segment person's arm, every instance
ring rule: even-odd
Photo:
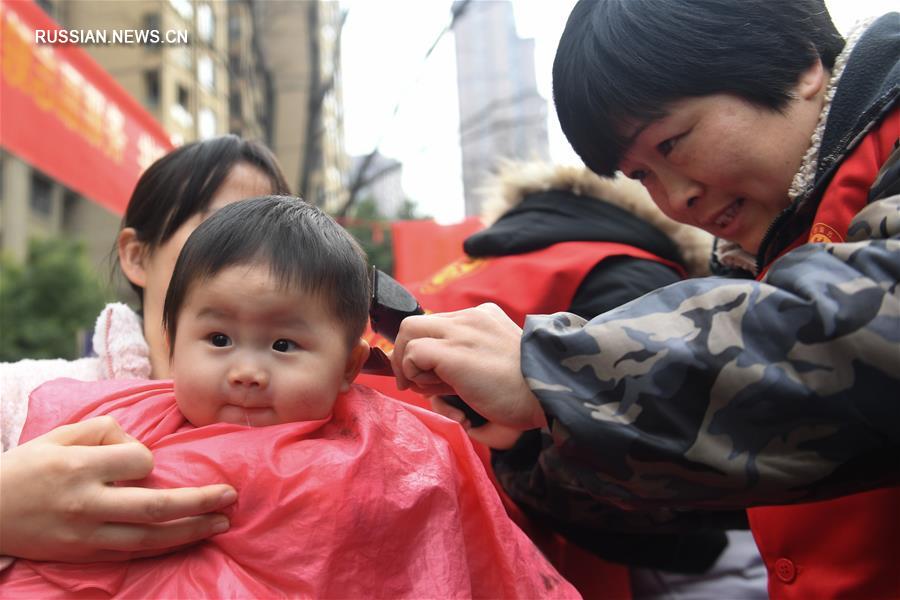
[[[0,554],[30,559],[75,562],[122,560],[168,552],[226,530],[230,524],[225,516],[214,512],[231,504],[236,498],[235,490],[227,485],[162,490],[120,486],[115,483],[142,479],[152,471],[153,461],[149,450],[129,436],[109,417],[100,417],[60,427],[0,455]]]
[[[900,482],[900,403],[895,399],[900,379],[900,196],[872,203],[854,219],[850,235],[877,238],[853,243],[805,245],[775,262],[762,283],[707,279],[682,282],[588,323],[568,315],[530,318],[522,343],[523,371],[552,425],[555,443],[540,456],[540,470],[553,486],[580,490],[590,497],[630,507],[732,508],[823,499]]]
[[[680,282],[586,323],[571,314],[530,318],[520,350],[515,326],[498,308],[487,305],[464,311],[408,319],[403,323],[392,360],[400,384],[427,393],[456,393],[493,423],[525,430],[551,423],[555,443],[541,454],[539,468],[551,485],[582,492],[587,497],[629,508],[692,508],[729,509],[830,498],[900,481],[896,458],[900,443],[900,403],[893,400],[900,381],[900,196],[873,203],[855,218],[850,235],[877,238],[853,243],[803,246],[774,263],[764,282],[739,282],[710,278]],[[490,445],[488,425],[481,438]]]

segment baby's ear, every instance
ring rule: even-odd
[[[346,365],[344,375],[344,380],[341,385],[340,390],[342,392],[348,391],[350,385],[358,375],[370,352],[370,348],[368,343],[365,339],[360,338],[351,350]]]

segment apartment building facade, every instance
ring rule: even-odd
[[[285,169],[292,188],[297,192],[305,182],[308,198],[325,208],[338,204],[350,168],[344,152],[339,59],[340,8],[337,2],[290,0],[263,3],[259,0],[131,0],[122,3],[105,0],[37,0],[37,4],[54,20],[66,29],[103,31],[126,30],[185,33],[186,43],[85,44],[81,47],[162,125],[169,137],[170,146],[229,133],[261,141],[272,147]],[[5,148],[0,151],[0,251],[21,261],[26,255],[29,237],[63,235],[84,240],[91,260],[98,269],[105,269],[120,221],[120,216],[50,177]],[[166,150],[160,146],[146,150],[144,167]]]

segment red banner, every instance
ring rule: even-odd
[[[437,271],[464,254],[462,246],[464,239],[484,227],[477,217],[470,217],[459,223],[450,225],[441,225],[431,220],[398,221],[391,224],[392,230],[394,265],[394,279],[405,284],[419,281],[431,276]]]
[[[106,72],[88,53],[74,44],[35,44],[35,30],[61,29],[31,0],[0,0],[0,60],[0,145],[63,184],[117,214],[123,213],[136,181],[147,166],[173,147],[168,135],[161,125]]]

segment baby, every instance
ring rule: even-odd
[[[339,393],[348,391],[370,350],[361,337],[368,320],[369,284],[365,255],[356,242],[329,217],[311,205],[285,198],[265,198],[237,204],[216,220],[209,220],[190,237],[178,258],[166,297],[163,318],[169,342],[176,401],[181,413],[196,427],[220,422],[261,426],[327,418]]]
[[[0,575],[3,598],[92,596],[113,597],[577,597],[577,593],[509,519],[464,432],[456,423],[352,383],[369,351],[361,337],[367,320],[370,293],[366,258],[353,238],[322,211],[295,198],[263,197],[228,205],[203,222],[188,239],[178,259],[166,298],[163,318],[169,341],[173,381],[48,382],[32,393],[22,443],[61,424],[108,414],[154,453],[153,475],[128,486],[175,487],[227,481],[238,490],[238,500],[227,513],[231,529],[202,543],[165,556],[118,563],[61,564],[20,560]]]

